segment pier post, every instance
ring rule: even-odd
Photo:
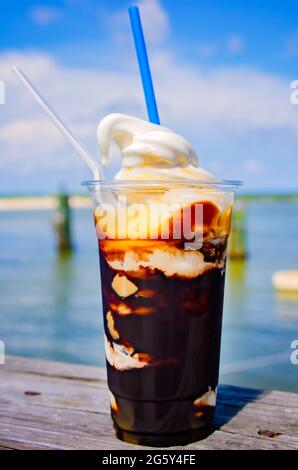
[[[232,222],[232,226],[229,243],[229,255],[231,259],[245,259],[247,256],[247,235],[246,218],[244,206],[242,202],[238,200],[235,204],[233,212]]]
[[[53,224],[56,232],[57,238],[57,246],[60,253],[68,253],[72,251],[71,223],[71,213],[69,203],[69,196],[63,192],[58,195],[58,206],[53,218]]]

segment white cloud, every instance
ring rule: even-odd
[[[61,19],[63,15],[61,10],[55,7],[48,6],[44,5],[39,5],[32,7],[29,11],[29,15],[34,23],[40,26],[46,26],[55,22]]]
[[[199,125],[204,127],[211,126],[231,130],[235,133],[246,132],[251,129],[265,130],[286,128],[298,133],[296,110],[289,105],[289,85],[287,81],[270,74],[261,72],[247,67],[220,67],[209,69],[201,69],[193,65],[178,61],[172,54],[164,53],[153,56],[153,67],[161,103],[167,119],[176,120],[180,127],[187,118],[187,128]]]
[[[206,57],[213,57],[217,53],[219,49],[219,45],[215,43],[209,42],[211,43],[204,43],[199,45],[198,47],[198,51],[201,56]]]
[[[260,171],[264,168],[264,164],[260,160],[252,159],[248,159],[243,162],[243,167],[246,172],[255,173]]]
[[[142,22],[144,26],[144,31],[148,40],[154,43],[160,43],[164,41],[167,37],[169,33],[170,25],[169,19],[166,11],[158,0],[140,0],[137,3],[140,8],[141,14]]]
[[[238,34],[232,34],[228,37],[227,44],[227,51],[231,54],[236,54],[240,53],[243,49],[244,45],[242,37]]]
[[[0,80],[0,105],[5,103],[5,84],[3,80]]]
[[[298,55],[298,33],[296,32],[292,34],[286,39],[286,43],[284,53],[283,55],[286,57],[291,57],[289,58],[297,57]]]
[[[243,51],[244,46],[244,42],[242,36],[234,33],[229,35],[226,39],[218,42],[214,41],[199,44],[197,48],[199,55],[206,58],[213,57],[218,54],[223,53],[227,53],[231,55],[236,55]]]
[[[275,177],[297,186],[295,171],[288,172],[286,163],[297,169],[295,150],[298,138],[298,124],[297,107],[290,105],[289,98],[290,91],[288,80],[248,67],[223,67],[203,68],[172,53],[166,40],[170,32],[170,20],[159,0],[139,0],[147,42],[158,47],[150,49],[150,57],[159,110],[162,123],[185,135],[198,150],[200,162],[220,177],[243,178],[252,184],[256,181],[263,186],[270,184],[270,179]],[[50,179],[53,190],[63,180],[76,191],[81,179],[89,176],[88,170],[64,140],[11,72],[11,65],[20,65],[51,105],[94,155],[98,156],[96,137],[96,125],[105,114],[112,112],[122,112],[146,118],[146,111],[132,43],[127,11],[121,9],[113,15],[100,12],[112,35],[108,41],[121,39],[120,47],[107,48],[107,58],[104,69],[65,66],[49,55],[38,51],[8,51],[0,55],[0,76],[6,86],[6,104],[1,106],[0,120],[1,176],[1,191],[10,186],[10,178],[19,175],[20,184],[27,188],[42,182],[41,190],[48,190]],[[233,54],[239,53],[243,47],[243,39],[235,33],[219,43],[207,43],[201,47],[206,56],[222,52]],[[112,161],[112,171],[120,163],[115,157]],[[267,176],[265,182],[261,172],[265,167]]]
[[[223,162],[221,162],[217,160],[212,160],[214,161],[209,162],[209,169],[213,174],[218,175],[222,173],[223,169]]]
[[[2,153],[4,157],[0,162],[0,167],[2,170],[8,167],[14,167],[16,172],[25,173],[35,168],[47,168],[51,167],[55,169],[59,168],[59,160],[53,157],[56,152],[58,156],[63,143],[62,139],[52,125],[44,120],[35,118],[28,118],[26,119],[17,119],[4,125],[0,129],[0,144]],[[63,161],[63,167],[65,166]]]
[[[162,43],[167,39],[170,28],[170,24],[168,14],[161,4],[159,0],[140,0],[131,3],[139,6],[140,10],[141,19],[145,37],[147,42],[153,45]],[[119,10],[112,14],[109,10],[105,10],[102,6],[99,10],[100,16],[104,19],[111,37],[121,44],[125,40],[131,41],[131,32],[129,22],[127,9],[125,8]]]
[[[6,143],[12,144],[14,142],[20,145],[25,145],[33,142],[37,139],[53,139],[56,135],[51,131],[51,127],[47,125],[39,119],[25,119],[23,120],[16,120],[0,128],[0,140]]]
[[[71,129],[93,152],[97,157],[96,132],[96,127],[99,120],[106,113],[123,109],[133,114],[140,112],[141,99],[134,90],[135,78],[125,74],[84,69],[69,68],[58,65],[52,57],[38,52],[29,51],[24,53],[12,52],[0,55],[0,76],[4,77],[7,90],[7,99],[0,116],[0,142],[1,154],[0,165],[3,176],[12,166],[17,164],[17,170],[21,174],[35,168],[39,168],[46,172],[48,168],[63,169],[71,174],[81,167],[79,159],[51,123],[11,71],[11,67],[16,64],[20,66],[40,93],[61,118],[68,124]]]
[[[261,167],[256,161],[263,158],[256,155],[254,149],[264,147],[264,158],[271,158],[270,150],[280,147],[286,156],[283,137],[286,134],[288,148],[297,146],[298,132],[297,109],[289,104],[289,85],[287,81],[270,74],[249,68],[233,67],[203,69],[180,59],[168,52],[159,50],[152,53],[152,68],[162,123],[183,134],[197,146],[202,164],[206,166],[210,155],[210,166],[220,176],[241,177],[241,171],[255,175]],[[0,55],[0,76],[4,78],[7,91],[6,105],[1,107],[0,123],[1,169],[3,176],[16,164],[20,174],[38,170],[43,176],[51,169],[64,175],[77,187],[80,179],[89,174],[72,150],[44,115],[10,70],[13,64],[21,66],[44,96],[62,118],[94,154],[98,155],[96,140],[96,125],[106,113],[118,111],[146,118],[146,111],[137,73],[133,74],[130,70],[106,71],[102,70],[67,67],[56,62],[52,56],[37,52],[29,51],[24,53],[12,52]],[[233,168],[234,175],[224,174],[223,170]],[[229,162],[229,153],[238,157]],[[119,164],[115,158],[111,165]],[[222,163],[213,166],[214,161]]]

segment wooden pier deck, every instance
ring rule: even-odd
[[[102,449],[106,450],[123,449],[144,449],[144,447],[123,443],[115,438],[109,413],[108,397],[105,370],[98,368],[14,357],[8,357],[5,365],[0,365],[0,449]],[[179,448],[187,450],[220,449],[298,449],[298,394],[275,391],[264,391],[228,386],[220,386],[218,396],[218,403],[215,424],[215,430],[207,439]]]

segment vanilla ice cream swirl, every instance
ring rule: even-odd
[[[103,165],[107,166],[109,162],[109,158],[111,143],[113,140],[118,147],[122,156],[122,167],[115,177],[118,180],[194,180],[203,182],[215,180],[211,174],[204,170],[200,167],[198,161],[195,151],[185,138],[166,127],[151,123],[132,116],[117,113],[113,113],[102,119],[98,126],[97,132],[97,136],[101,152]]]

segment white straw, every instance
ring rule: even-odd
[[[83,147],[57,116],[50,108],[44,100],[32,85],[28,79],[23,73],[20,68],[14,66],[11,70],[15,73],[34,99],[47,115],[56,127],[81,157],[88,166],[92,172],[95,180],[99,180],[104,178],[103,171],[101,166]]]

